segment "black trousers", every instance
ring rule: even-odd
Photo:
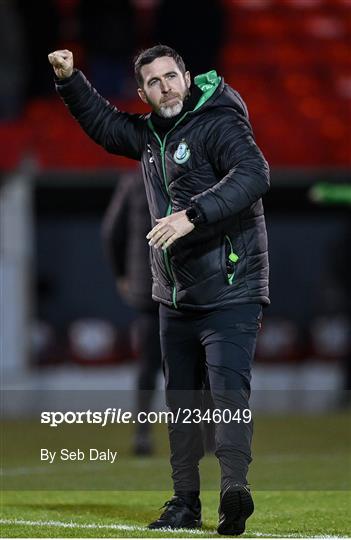
[[[181,311],[160,305],[160,328],[162,359],[165,376],[167,406],[176,414],[179,409],[201,409],[203,402],[203,383],[207,368],[214,408],[221,411],[215,419],[216,447],[215,453],[219,461],[221,470],[221,489],[225,489],[229,484],[237,482],[246,484],[248,468],[251,460],[252,421],[244,423],[243,416],[249,408],[251,369],[255,351],[257,335],[262,320],[262,306],[258,304],[234,304],[217,310],[205,311]],[[181,412],[177,422],[170,422],[168,426],[171,454],[172,477],[175,492],[200,491],[199,469],[199,461],[204,454],[201,426],[197,421],[183,422],[189,414]],[[227,421],[231,416],[242,421]],[[223,421],[218,421],[223,411]],[[197,420],[195,413],[191,418]]]

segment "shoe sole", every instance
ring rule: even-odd
[[[242,486],[238,488],[229,489],[224,495],[220,505],[220,510],[224,515],[224,520],[219,525],[217,531],[219,534],[226,535],[241,535],[245,530],[245,524],[247,519],[254,512],[254,504],[250,492],[244,487]]]

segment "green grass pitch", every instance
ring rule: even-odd
[[[171,495],[170,471],[168,461],[168,445],[164,426],[158,426],[154,429],[157,451],[153,458],[136,458],[130,454],[131,428],[126,426],[116,437],[115,426],[104,430],[101,445],[118,449],[119,456],[117,464],[58,464],[51,466],[38,464],[37,453],[38,440],[44,433],[37,433],[37,423],[9,422],[1,426],[4,443],[2,462],[3,469],[0,524],[2,538],[69,537],[117,538],[178,537],[194,538],[216,537],[218,498],[219,469],[216,457],[208,455],[201,461],[203,527],[201,531],[149,532],[145,526],[158,516],[162,505]],[[349,537],[351,529],[351,496],[350,487],[351,473],[350,418],[345,412],[330,415],[301,417],[293,416],[259,417],[255,419],[254,459],[250,471],[250,481],[256,507],[254,515],[247,521],[247,529],[243,537]],[[50,431],[51,446],[74,448],[91,447],[91,434],[75,429],[68,438],[63,431]]]
[[[218,497],[217,493],[207,491],[202,493],[203,513],[204,522],[202,531],[168,532],[147,531],[144,526],[158,515],[158,509],[169,494],[165,493],[144,491],[134,492],[7,492],[3,502],[1,528],[2,538],[19,537],[101,537],[105,538],[128,537],[142,538],[151,537],[183,537],[196,538],[216,536],[217,513]],[[303,492],[279,491],[260,491],[254,493],[256,508],[254,515],[248,520],[246,532],[242,537],[300,537],[323,536],[346,537],[350,531],[350,511],[351,503],[350,492],[312,491]]]

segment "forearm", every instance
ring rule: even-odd
[[[131,114],[120,111],[106,100],[96,91],[85,77],[82,72],[78,70],[74,70],[72,76],[66,79],[56,79],[56,86],[57,91],[71,113],[90,138],[110,152],[139,160],[140,146],[138,132],[135,116]]]
[[[86,133],[96,142],[106,148],[107,140],[108,127],[112,119],[114,107],[109,104],[109,102],[100,96],[85,77],[82,72],[78,70],[74,70],[73,75],[66,79],[56,79],[56,89],[60,96],[71,113],[81,126]]]
[[[239,213],[259,199],[268,191],[270,183],[269,176],[269,168],[267,163],[263,157],[259,161],[255,160],[251,161],[244,161],[231,169],[225,177],[212,187],[200,194],[192,198],[192,204],[199,209],[199,212],[202,217],[199,222],[210,224],[226,219],[231,216]]]

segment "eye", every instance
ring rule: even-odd
[[[169,76],[167,77],[172,79],[176,77],[176,74],[174,73],[172,73],[168,75]]]

